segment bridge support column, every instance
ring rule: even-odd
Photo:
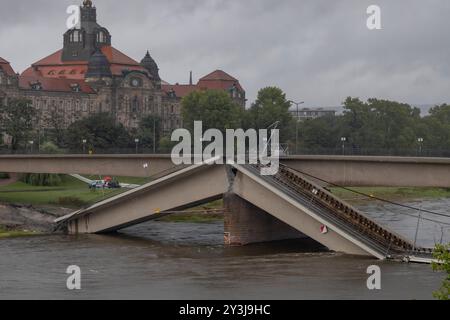
[[[224,206],[225,210],[224,219],[224,235],[225,245],[237,246],[258,243],[294,239],[305,238],[306,236],[300,232],[247,201],[232,193],[228,193],[224,195]]]

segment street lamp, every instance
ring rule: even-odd
[[[87,141],[88,140],[84,139],[82,141],[83,151],[83,155],[85,153],[85,149]]]
[[[422,147],[424,140],[425,139],[420,137],[417,139],[419,146],[419,156],[421,156],[422,152]]]
[[[32,155],[33,151],[34,141],[32,140],[29,141],[30,147],[30,152]]]
[[[347,140],[347,138],[345,137],[341,137],[342,147],[342,154],[345,155],[345,144]]]
[[[138,149],[139,139],[137,138],[133,141],[135,141],[136,149],[136,154],[138,154]]]
[[[295,102],[291,100],[288,101],[288,102],[294,105],[296,105],[296,146],[295,151],[297,155],[298,153],[298,142],[299,138],[298,129],[298,124],[300,119],[299,114],[299,106],[305,103],[304,101],[300,102]]]

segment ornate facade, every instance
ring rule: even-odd
[[[158,66],[148,51],[140,63],[111,46],[111,36],[108,30],[97,23],[97,11],[91,0],[85,0],[80,8],[81,17],[79,27],[67,31],[63,38],[63,48],[43,59],[34,63],[20,75],[15,73],[8,61],[0,58],[0,99],[6,100],[10,98],[21,97],[29,99],[38,112],[36,119],[36,127],[42,129],[51,129],[57,127],[66,128],[75,121],[99,112],[106,112],[111,114],[128,129],[136,128],[141,118],[148,115],[156,115],[161,118],[163,133],[169,133],[182,125],[180,100],[192,91],[213,89],[227,91],[238,104],[245,108],[245,92],[237,80],[221,70],[217,70],[199,80],[197,84],[192,84],[192,74],[190,84],[170,84],[161,80]]]

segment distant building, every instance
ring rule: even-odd
[[[336,114],[336,110],[331,109],[319,108],[305,108],[299,109],[297,114],[297,110],[296,108],[294,109],[290,109],[292,116],[300,121],[310,120],[322,117],[331,116],[335,116]]]
[[[56,121],[60,127],[66,128],[73,122],[96,113],[107,112],[128,129],[133,129],[137,127],[140,119],[149,115],[158,115],[162,120],[162,131],[166,134],[182,126],[181,111],[181,99],[192,91],[213,89],[226,91],[235,102],[245,108],[245,92],[238,80],[221,70],[217,70],[202,78],[194,85],[191,74],[190,84],[169,84],[160,78],[158,65],[148,52],[139,63],[112,46],[111,36],[108,30],[97,23],[97,9],[90,0],[85,0],[82,5],[80,27],[69,30],[64,34],[62,49],[34,63],[20,75],[14,71],[8,61],[0,57],[0,101],[6,101],[10,98],[28,98],[38,113],[35,120],[35,127],[41,129],[54,129]]]

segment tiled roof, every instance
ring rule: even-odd
[[[175,85],[165,84],[161,86],[163,91],[167,93],[171,92],[173,90],[175,93],[177,97],[183,97],[194,91],[199,90],[199,88],[195,85],[181,85],[177,84]]]
[[[16,74],[12,67],[11,66],[9,62],[4,59],[0,57],[0,67],[7,75],[12,76]]]
[[[88,61],[62,61],[62,50],[58,50],[58,51],[35,63],[29,68],[22,73],[22,76],[31,76],[39,72],[42,77],[56,78],[79,79],[79,80],[83,79],[88,67]],[[147,71],[139,63],[118,50],[111,46],[106,46],[102,48],[102,53],[106,56],[111,65],[111,71],[113,75],[120,75],[125,70],[130,70]]]
[[[222,90],[226,91],[231,89],[235,85],[239,91],[244,91],[240,84],[238,80],[221,70],[217,70],[204,77],[202,77],[196,85],[177,84],[173,85],[167,83],[162,85],[162,88],[164,92],[168,93],[173,90],[177,97],[181,98],[196,90]]]
[[[200,79],[197,85],[200,89],[205,90],[209,89],[210,90],[214,89],[215,90],[228,90],[235,85],[239,91],[244,91],[240,84],[238,80],[233,77],[225,72],[221,70],[217,70],[213,72]]]
[[[200,81],[202,81],[209,80],[207,81],[216,80],[231,81],[238,82],[238,80],[233,77],[225,72],[221,70],[217,70],[201,78]]]
[[[31,90],[33,84],[39,82],[42,88],[41,89],[42,91],[61,92],[74,92],[73,86],[78,85],[80,92],[85,93],[95,93],[95,91],[82,80],[68,79],[64,79],[46,78],[36,75],[32,76],[21,76],[19,79],[19,87],[22,89],[26,89]]]

